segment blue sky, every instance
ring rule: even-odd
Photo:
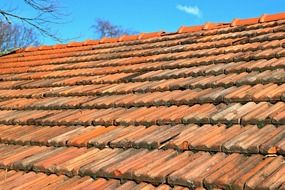
[[[80,41],[97,38],[92,29],[90,28],[96,18],[102,18],[128,29],[139,32],[165,31],[170,32],[176,31],[182,25],[200,25],[206,22],[229,22],[234,18],[242,18],[257,17],[265,13],[276,13],[285,11],[285,4],[284,0],[225,0],[139,0],[59,0],[60,6],[65,7],[61,10],[69,15],[65,17],[66,23],[61,25],[54,25],[53,30],[57,32],[58,36],[67,39],[76,38],[76,41]],[[21,0],[14,2],[12,6],[16,5],[18,8],[17,13],[27,16],[32,15],[31,11],[25,7]],[[43,44],[53,44],[58,42],[48,38],[40,37]]]

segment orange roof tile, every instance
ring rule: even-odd
[[[0,168],[0,189],[174,189],[281,189],[285,187],[284,171],[285,141],[285,13],[278,13],[255,18],[235,19],[230,23],[209,23],[199,26],[181,26],[176,33],[157,32],[108,38],[50,46],[28,47],[0,57]]]

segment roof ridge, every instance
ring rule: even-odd
[[[207,22],[202,25],[186,26],[181,26],[177,31],[173,33],[169,33],[162,31],[155,32],[143,33],[132,35],[124,35],[117,37],[108,38],[106,37],[96,40],[91,40],[89,39],[82,42],[70,42],[66,44],[44,45],[36,47],[32,46],[24,48],[18,49],[17,52],[24,52],[39,50],[57,49],[67,47],[76,47],[81,46],[96,45],[110,43],[124,42],[131,41],[149,39],[159,37],[170,34],[178,34],[185,33],[196,32],[204,30],[209,30],[229,27],[242,26],[254,24],[281,20],[285,19],[285,11],[280,13],[272,14],[264,14],[259,17],[251,18],[247,18],[243,19],[235,18],[231,22],[227,23],[219,23]]]

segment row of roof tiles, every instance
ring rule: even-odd
[[[282,28],[281,31],[276,31],[273,33],[265,35],[263,34],[251,34],[240,36],[242,37],[236,36],[226,39],[221,39],[214,42],[214,41],[195,43],[193,43],[193,39],[184,38],[180,39],[177,43],[177,40],[171,43],[167,42],[161,42],[155,46],[150,45],[143,48],[140,46],[137,47],[133,45],[131,45],[117,49],[112,49],[108,51],[104,49],[100,51],[94,50],[90,50],[82,52],[75,50],[71,52],[64,52],[58,56],[55,52],[46,52],[51,54],[30,55],[26,55],[20,58],[5,58],[1,61],[12,62],[10,61],[16,62],[21,60],[23,62],[32,62],[28,64],[36,63],[41,64],[35,61],[44,60],[42,64],[52,63],[61,61],[69,57],[79,56],[80,57],[87,57],[91,58],[90,55],[95,60],[99,58],[105,58],[107,53],[111,59],[118,58],[126,58],[132,56],[147,56],[156,55],[162,53],[169,53],[190,51],[198,52],[198,50],[203,51],[206,49],[214,50],[215,47],[218,50],[210,52],[212,53],[224,51],[225,52],[234,52],[237,48],[241,51],[270,48],[281,46],[285,43],[281,35],[284,34],[284,28]],[[129,51],[131,47],[134,48],[131,52]],[[0,67],[4,67],[9,65],[4,65]],[[105,57],[103,56],[105,53]]]
[[[148,127],[142,126],[112,126],[106,127],[102,126],[90,127],[76,127],[56,126],[52,127],[44,126],[40,127],[34,126],[0,126],[0,143],[24,145],[39,145],[63,147],[64,146],[89,147],[106,148],[104,147],[117,148],[135,148],[158,149],[169,149],[186,150],[218,152],[224,152],[228,153],[235,152],[250,154],[258,153],[263,154],[280,154],[285,155],[285,144],[284,140],[285,134],[285,126],[275,127],[270,125],[264,126],[261,130],[256,126],[249,125],[244,127],[237,125],[227,128],[223,125],[204,125],[200,127],[195,125],[157,126],[152,126]]]
[[[152,53],[150,50],[155,50],[159,52],[157,48],[165,46],[168,52],[176,47],[168,47],[184,44],[186,44],[181,46],[183,47],[186,45],[187,49],[192,50],[198,50],[217,47],[216,48],[226,47],[225,46],[229,47],[233,45],[258,42],[262,42],[266,43],[269,39],[271,41],[275,40],[274,45],[275,47],[279,42],[276,40],[281,40],[280,44],[282,44],[282,39],[283,39],[281,33],[284,32],[284,28],[277,25],[275,29],[272,34],[268,34],[268,30],[272,30],[272,28],[267,29],[260,29],[259,33],[255,30],[250,32],[248,31],[238,32],[234,35],[220,35],[220,37],[216,39],[212,36],[206,38],[209,42],[198,43],[200,37],[197,40],[197,37],[188,37],[176,40],[175,37],[170,44],[168,41],[157,42],[160,44],[154,45],[150,43],[144,48],[152,48],[147,52]],[[22,55],[18,54],[12,54],[1,58],[3,64],[1,64],[1,68],[12,67],[14,68],[15,66],[20,67],[31,65],[39,65],[55,63],[65,60],[69,57],[73,56],[82,56],[93,55],[93,60],[101,50],[105,54],[110,54],[115,53],[118,57],[118,53],[121,55],[123,49],[128,52],[134,48],[142,48],[142,45],[130,45],[132,46],[121,47],[117,47],[117,54],[113,47],[109,51],[104,49],[100,50],[93,50],[93,48],[86,50],[86,48],[80,51],[84,52],[77,52],[80,50],[74,49],[65,49],[71,51],[65,53],[60,50],[52,51],[48,50],[43,52],[37,56],[32,55],[36,52],[30,55],[26,53]],[[56,59],[58,60],[53,62],[51,58],[58,58],[62,57],[65,59]],[[25,65],[17,63],[18,61],[25,62]],[[69,62],[74,62],[74,58],[69,60]],[[179,48],[182,49],[178,51],[182,51],[186,48]],[[120,55],[120,60],[116,61],[123,61]],[[125,55],[131,55],[129,52]],[[139,51],[135,51],[136,53],[141,52]],[[33,62],[26,62],[28,60]],[[14,58],[13,56],[19,56]],[[280,33],[278,36],[278,32]],[[143,55],[145,56],[145,52]],[[162,51],[165,52],[165,50]]]
[[[258,18],[240,19],[235,19],[230,23],[205,23],[204,25],[198,26],[189,26],[191,27],[183,26],[178,29],[177,33],[183,33],[196,32],[204,30],[209,30],[223,28],[240,26],[256,24],[259,23],[275,21],[280,20],[285,18],[285,13],[280,13],[276,14],[265,14]],[[143,33],[136,35],[126,35],[116,38],[104,38],[100,40],[88,40],[84,42],[72,42],[68,44],[61,44],[54,46],[29,47],[24,49],[24,51],[46,50],[49,49],[60,49],[68,47],[75,47],[80,46],[95,45],[107,43],[122,42],[138,40],[143,40],[147,39],[160,37],[166,35],[170,35],[171,33],[167,33],[160,31],[162,32]],[[23,51],[20,48],[20,52]]]
[[[116,75],[112,80],[112,75],[104,77],[98,79],[98,76],[90,77],[86,77],[86,79],[82,79],[81,77],[59,78],[47,79],[23,80],[9,81],[0,81],[0,89],[23,89],[44,88],[42,89],[53,87],[61,87],[63,88],[54,88],[53,94],[58,89],[64,94],[64,87],[70,92],[74,89],[80,89],[80,91],[77,90],[78,94],[83,93],[87,88],[90,93],[97,94],[123,94],[131,92],[145,92],[162,91],[179,89],[210,88],[222,87],[227,88],[233,86],[251,85],[272,83],[283,84],[285,80],[284,69],[278,69],[274,70],[269,70],[258,72],[258,71],[213,75],[173,78],[165,79],[155,78],[152,80],[146,79],[142,81],[138,80],[117,80],[123,75]],[[102,81],[102,78],[106,80]]]
[[[157,185],[163,184],[187,186],[192,189],[197,187],[218,188],[227,188],[242,189],[246,186],[251,189],[275,189],[283,187],[285,182],[285,170],[284,159],[280,156],[267,158],[261,155],[255,155],[247,156],[235,153],[227,155],[222,153],[211,154],[207,152],[200,152],[194,153],[187,151],[179,153],[173,150],[159,150],[131,149],[110,149],[108,148],[101,150],[94,148],[87,149],[70,147],[66,148],[57,148],[41,146],[0,145],[1,158],[0,159],[0,166],[3,168],[26,170],[30,170],[49,173],[64,174],[70,176],[77,176],[75,175],[110,178],[115,178],[123,180],[133,180],[141,182],[148,182]]]
[[[179,186],[171,187],[167,185],[154,186],[150,184],[142,182],[143,183],[137,183],[133,181],[127,181],[122,183],[118,180],[113,179],[107,180],[103,178],[94,179],[88,176],[81,178],[77,176],[72,178],[67,177],[63,175],[56,175],[54,174],[48,175],[41,173],[30,172],[26,173],[21,171],[13,171],[15,170],[8,171],[4,170],[0,170],[0,177],[1,181],[0,186],[1,189],[10,190],[27,190],[31,189],[52,190],[63,190],[67,189],[74,190],[82,190],[86,189],[91,190],[103,189],[108,190],[127,190],[125,189],[141,190],[187,190],[187,188]],[[202,190],[202,188],[198,190]]]
[[[278,125],[285,124],[285,102],[279,102],[272,104],[265,102],[256,103],[252,102],[249,102],[245,104],[236,103],[228,104],[220,104],[216,105],[212,104],[196,104],[192,106],[188,106],[184,105],[180,106],[168,106],[139,107],[141,108],[133,107],[128,109],[124,108],[92,109],[78,109],[56,110],[26,110],[22,111],[8,110],[0,110],[0,124],[19,124],[23,125],[27,124],[44,125],[82,125],[86,126],[93,125],[103,125],[107,126],[116,124],[117,125],[147,125],[182,124],[182,123],[187,124],[194,123],[201,124],[206,123],[243,124],[254,124],[263,125],[272,123]]]
[[[15,70],[15,72],[5,73],[0,75],[0,79],[3,81],[14,81],[46,79],[57,79],[74,78],[74,83],[84,76],[86,81],[89,80],[95,83],[105,83],[126,82],[130,82],[152,80],[156,80],[176,78],[204,76],[235,73],[259,71],[274,70],[285,68],[284,62],[285,58],[278,59],[275,58],[271,59],[261,59],[250,62],[241,61],[243,62],[239,62],[219,63],[216,59],[216,63],[207,62],[198,66],[190,60],[180,60],[169,62],[165,62],[143,63],[138,65],[134,65],[114,67],[105,67],[99,68],[95,67],[85,68],[79,68],[44,71],[27,71],[19,73]]]
[[[77,63],[83,62],[100,61],[102,66],[104,60],[122,63],[126,64],[135,63],[155,61],[162,61],[186,58],[195,58],[218,55],[229,53],[248,52],[247,55],[252,51],[258,51],[256,56],[252,55],[255,59],[262,57],[267,57],[261,53],[265,52],[269,55],[278,57],[282,56],[282,46],[284,46],[284,39],[281,37],[284,36],[284,31],[276,33],[272,33],[271,35],[266,35],[254,37],[246,37],[235,39],[231,39],[224,41],[216,42],[214,47],[211,47],[211,43],[209,44],[202,43],[203,47],[193,45],[193,43],[182,45],[178,44],[174,46],[163,48],[154,47],[147,49],[132,51],[127,50],[123,52],[104,52],[101,54],[97,54],[91,53],[97,50],[90,50],[90,53],[80,53],[72,52],[64,57],[54,58],[51,54],[34,56],[27,55],[27,57],[11,58],[5,58],[1,61],[3,62],[2,68],[10,68],[14,65],[17,67],[37,66],[51,64]],[[251,41],[244,44],[240,44],[238,43],[246,38],[251,39]],[[269,52],[264,50],[272,50],[272,48],[276,48],[276,52]],[[19,64],[19,62],[26,63],[23,65]],[[136,57],[135,59],[127,60],[134,57]],[[49,52],[54,54],[58,52]],[[243,59],[242,55],[236,54],[239,55]]]
[[[92,109],[97,108],[97,109],[117,107],[124,107],[128,108],[132,107],[155,106],[187,105],[201,104],[206,103],[212,103],[216,104],[223,103],[231,103],[236,102],[247,103],[248,101],[257,102],[261,102],[265,101],[272,102],[285,101],[285,84],[279,85],[272,83],[270,83],[265,85],[259,84],[253,86],[247,85],[237,87],[235,86],[227,88],[220,88],[222,87],[203,89],[179,90],[156,92],[136,93],[101,96],[65,96],[49,97],[49,96],[42,98],[23,98],[13,99],[13,96],[6,99],[4,95],[0,93],[0,104],[0,109],[5,110],[13,109],[14,110],[51,109],[49,110],[58,109]],[[18,95],[24,97],[26,94],[25,93]],[[36,97],[37,94],[32,94]]]
[[[201,75],[225,73],[229,73],[247,71],[260,71],[268,69],[270,70],[280,68],[284,68],[284,58],[274,58],[258,59],[254,61],[238,61],[232,60],[224,55],[225,56],[215,56],[209,59],[203,61],[200,57],[198,60],[194,59],[184,59],[168,61],[158,62],[139,63],[122,66],[102,66],[95,64],[86,62],[73,64],[53,65],[49,65],[29,67],[21,67],[17,68],[1,69],[1,74],[0,76],[1,80],[12,80],[33,79],[48,78],[84,76],[95,76],[102,77],[102,75],[106,75],[124,73],[141,73],[148,72],[154,74],[179,70],[190,73],[187,75]],[[254,65],[253,62],[257,62]]]

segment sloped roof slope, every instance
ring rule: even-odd
[[[1,57],[0,59],[0,189],[104,189],[216,189],[285,189],[285,67],[285,12],[248,19],[236,19],[229,23],[208,23],[202,26],[181,27],[176,33],[155,32],[117,38],[106,38],[51,46],[29,47]]]

